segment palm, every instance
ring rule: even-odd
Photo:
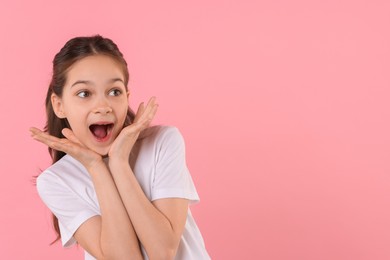
[[[31,128],[30,130],[34,139],[47,145],[53,149],[64,152],[70,155],[79,161],[88,169],[94,165],[97,161],[98,162],[102,160],[102,156],[84,146],[77,138],[70,129],[66,128],[62,130],[62,132],[66,138],[58,138],[41,131],[36,128]]]

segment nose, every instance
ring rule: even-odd
[[[111,113],[112,112],[112,108],[111,108],[110,104],[106,98],[99,98],[94,109],[94,113],[98,113],[103,114]]]

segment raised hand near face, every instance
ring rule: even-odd
[[[58,138],[54,136],[48,134],[34,127],[33,126],[30,130],[32,138],[40,142],[45,144],[53,149],[63,152],[70,155],[79,161],[88,169],[92,167],[97,163],[102,162],[102,156],[83,145],[79,140],[73,133],[71,129],[65,128],[62,130],[62,134],[66,137],[64,138]]]
[[[114,158],[127,161],[132,148],[141,132],[142,131],[147,128],[153,119],[156,113],[158,108],[158,104],[156,102],[156,98],[152,97],[148,102],[146,106],[142,103],[140,104],[138,109],[133,123],[123,129],[113,143],[110,148],[108,154],[109,158]]]

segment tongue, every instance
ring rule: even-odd
[[[95,125],[91,126],[91,129],[94,135],[95,136],[100,139],[105,137],[107,134],[107,126],[103,125]]]

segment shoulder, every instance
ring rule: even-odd
[[[39,194],[43,194],[53,189],[58,189],[62,186],[65,186],[74,179],[80,177],[80,173],[85,172],[84,168],[81,163],[76,160],[72,157],[68,155],[66,155],[42,172],[38,177],[36,183]]]
[[[63,157],[55,163],[53,164],[41,173],[38,177],[37,181],[45,180],[51,178],[58,178],[64,175],[64,172],[68,173],[67,172],[71,173],[73,169],[81,169],[83,168],[82,164],[72,157],[68,155],[66,155]]]
[[[178,128],[173,126],[156,125],[148,128],[143,131],[140,136],[139,140],[143,142],[152,142],[156,144],[157,145],[162,145],[166,143],[174,144],[177,143],[184,144],[184,140],[182,135]]]
[[[183,137],[178,128],[173,126],[169,126],[157,125],[158,126],[153,126],[146,129],[142,132],[136,146],[133,150],[134,158],[139,162],[148,161],[152,159],[154,164],[162,161],[167,161],[167,157],[168,158],[180,157],[185,156],[185,145]]]
[[[163,137],[167,135],[181,135],[181,134],[178,128],[174,126],[158,125],[153,126],[149,127],[143,131],[142,132],[140,136],[140,139],[155,137],[156,138]]]

